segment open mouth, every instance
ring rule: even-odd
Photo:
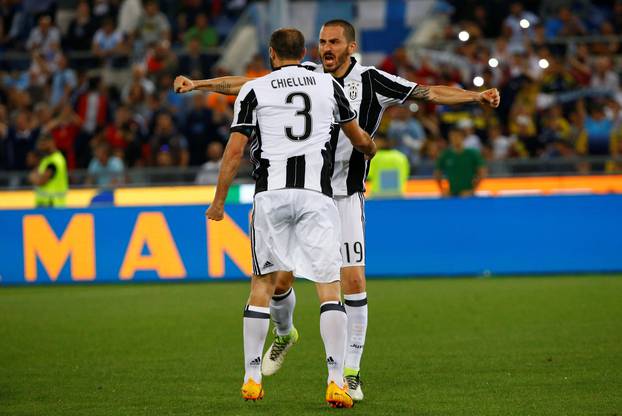
[[[323,56],[323,60],[325,64],[334,64],[335,62],[335,56],[332,54],[328,53]]]

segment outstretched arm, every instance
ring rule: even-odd
[[[480,103],[495,108],[499,106],[500,100],[500,94],[496,88],[490,89],[482,92],[470,91],[455,87],[438,85],[438,86],[417,85],[411,93],[410,98],[419,100],[428,101],[438,104],[453,105],[469,103]]]
[[[253,78],[237,76],[229,76],[200,80],[193,80],[184,76],[177,76],[174,81],[174,90],[178,93],[186,93],[195,90],[203,90],[220,93],[226,95],[237,95],[244,84]]]

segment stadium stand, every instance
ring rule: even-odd
[[[206,183],[205,177],[195,179],[204,163],[217,163],[220,151],[207,151],[225,143],[232,114],[232,99],[214,94],[185,96],[172,92],[172,78],[179,73],[201,79],[236,72],[218,65],[226,41],[240,31],[236,27],[247,15],[257,17],[262,4],[243,1],[201,0],[168,1],[136,0],[56,1],[1,0],[0,5],[0,187],[11,188],[28,187],[27,172],[38,164],[34,144],[41,134],[51,134],[66,157],[73,186],[85,185],[95,149],[106,143],[127,174],[122,183],[145,184]],[[453,125],[465,129],[467,146],[479,149],[487,161],[491,175],[620,173],[622,142],[622,92],[620,88],[622,29],[622,1],[465,1],[375,2],[370,10],[364,2],[342,1],[334,12],[354,20],[359,28],[363,62],[420,83],[457,85],[471,89],[500,88],[502,99],[500,108],[494,111],[478,106],[446,107],[418,102],[387,112],[379,129],[410,159],[412,175],[431,177],[436,158],[447,146],[447,132]],[[317,16],[304,23],[313,60],[314,35],[322,21],[329,18],[321,1],[300,2],[300,6]],[[244,72],[255,77],[267,72],[264,47],[244,65]],[[433,29],[421,19],[422,10],[430,13]],[[242,180],[248,176],[248,168],[240,175]],[[294,14],[293,22],[303,18]]]

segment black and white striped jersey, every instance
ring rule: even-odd
[[[354,110],[358,112],[358,120],[360,127],[372,136],[380,124],[385,109],[390,106],[403,103],[418,84],[387,73],[372,66],[362,66],[352,57],[350,67],[344,76],[336,79],[344,89],[346,96]],[[333,192],[337,196],[343,196],[365,191],[365,181],[370,164],[365,159],[363,154],[355,149],[344,133],[340,131],[335,154],[335,166],[332,181]],[[303,65],[314,72],[323,72],[322,65],[306,61]]]
[[[347,122],[356,118],[356,113],[351,107],[340,84],[331,75],[310,71],[300,65],[288,65],[265,76],[248,82],[242,87],[234,105],[234,118],[231,128],[232,132],[240,132],[251,138],[251,159],[255,166],[254,175],[256,182],[255,192],[287,188],[299,188],[318,191],[332,197],[331,177],[334,151],[337,137],[334,124]]]

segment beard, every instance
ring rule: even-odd
[[[332,53],[325,53],[322,57],[322,64],[325,72],[332,73],[336,71],[343,65],[347,62],[349,56],[346,51],[339,55]]]

